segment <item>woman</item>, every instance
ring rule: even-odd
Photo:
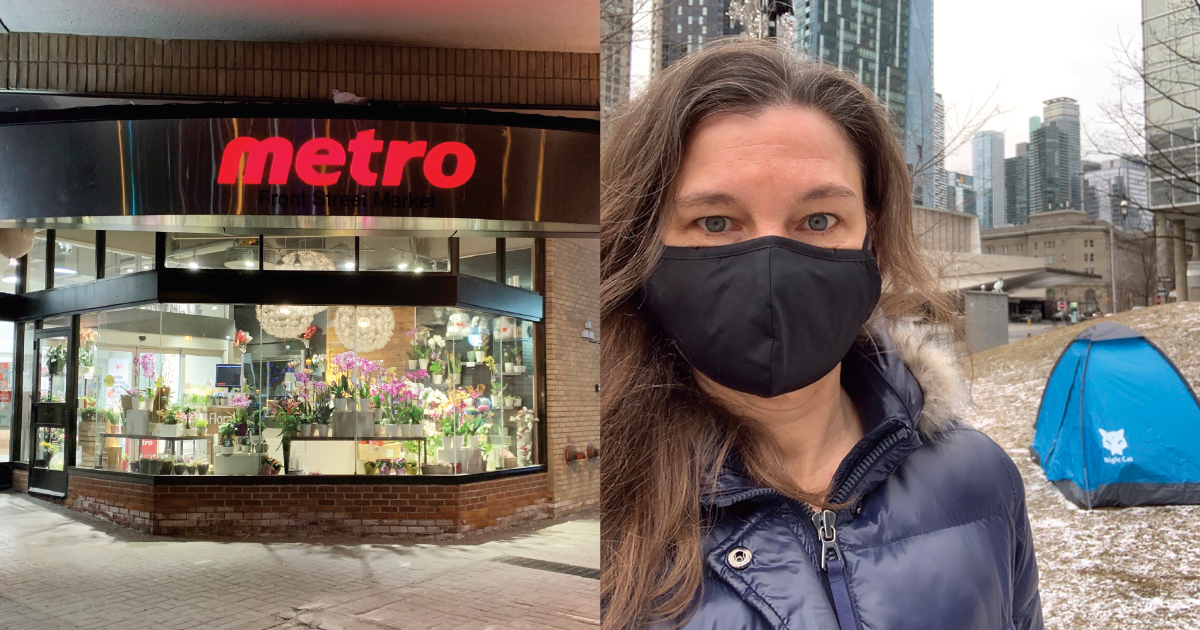
[[[952,306],[923,264],[913,233],[909,173],[886,111],[849,74],[806,62],[776,44],[741,39],[717,43],[674,64],[607,129],[602,158],[602,260],[604,424],[610,459],[603,478],[604,626],[616,629],[648,627],[720,628],[991,630],[1042,628],[1037,576],[1021,478],[1012,462],[994,442],[954,418],[964,388],[950,356],[907,320],[953,321]]]

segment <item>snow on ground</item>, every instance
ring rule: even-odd
[[[1035,420],[1046,379],[1061,351],[1078,333],[1095,321],[1053,331],[974,355],[966,367],[972,379],[971,392],[974,406],[965,419],[994,439],[1011,455],[1023,474],[1041,579],[1040,583],[1046,627],[1051,630],[1200,628],[1200,505],[1096,510],[1088,512],[1067,501],[1029,457]],[[1200,303],[1184,303],[1144,309],[1106,318],[1143,332],[1172,359],[1194,388],[1200,392]]]

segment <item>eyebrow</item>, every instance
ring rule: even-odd
[[[723,206],[736,205],[739,201],[735,196],[727,192],[707,191],[678,196],[674,201],[674,207],[678,209],[692,207]],[[797,203],[806,203],[826,199],[847,197],[856,199],[858,195],[850,188],[840,184],[829,183],[823,184],[805,192],[797,198]]]

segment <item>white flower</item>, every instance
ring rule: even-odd
[[[434,348],[438,348],[440,349],[445,347],[445,340],[439,335],[435,335],[429,339],[429,346]]]

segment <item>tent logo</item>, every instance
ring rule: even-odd
[[[1102,439],[1102,446],[1112,454],[1112,457],[1105,457],[1104,462],[1113,464],[1133,462],[1132,458],[1123,456],[1124,450],[1129,446],[1124,435],[1124,429],[1113,431],[1106,431],[1102,429],[1098,429]]]

